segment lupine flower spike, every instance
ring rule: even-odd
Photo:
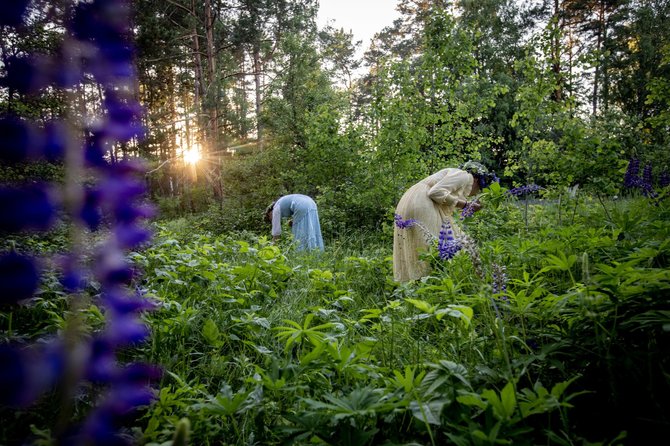
[[[65,24],[67,33],[60,57],[44,56],[7,60],[0,84],[24,93],[36,92],[46,87],[71,89],[87,77],[98,82],[103,98],[101,119],[73,132],[66,123],[59,121],[48,122],[43,128],[15,116],[0,116],[0,162],[13,163],[45,159],[51,161],[65,159],[67,183],[62,191],[57,185],[5,186],[0,187],[0,233],[48,230],[59,214],[67,212],[76,229],[98,230],[104,220],[112,223],[111,235],[97,251],[95,267],[89,270],[81,266],[77,246],[55,263],[62,268],[61,283],[67,292],[80,293],[93,278],[99,285],[98,303],[104,310],[106,325],[104,329],[85,338],[79,337],[77,331],[65,331],[65,340],[42,340],[35,346],[19,348],[6,344],[0,345],[0,403],[18,408],[31,404],[60,381],[63,393],[77,394],[92,386],[108,389],[80,426],[59,426],[54,433],[59,444],[127,444],[118,433],[122,421],[137,408],[149,404],[154,398],[154,391],[146,385],[159,377],[160,371],[154,366],[143,364],[118,364],[116,351],[145,340],[149,329],[141,320],[141,312],[154,308],[142,293],[130,288],[135,272],[125,258],[124,251],[148,240],[150,233],[139,222],[153,211],[140,202],[145,189],[141,178],[143,167],[140,162],[114,159],[110,150],[114,145],[142,137],[141,108],[134,98],[135,73],[130,35],[130,0],[90,0],[70,3],[73,10]],[[30,300],[40,286],[40,272],[34,260],[27,255],[11,252],[0,255],[0,287],[3,291],[1,305],[18,305]],[[27,0],[11,1],[1,15],[0,26],[19,26],[29,14]],[[76,177],[86,168],[100,182],[82,189]],[[88,139],[79,146],[70,133],[86,134]],[[73,294],[71,313],[77,311],[78,294]],[[62,376],[82,376],[82,382],[72,382]],[[81,157],[68,157],[78,151],[83,152]]]
[[[442,226],[438,241],[438,253],[441,260],[448,260],[453,258],[462,248],[461,243],[454,237],[453,230],[449,222],[445,222]]]
[[[475,210],[474,206],[476,202],[468,202],[466,206],[462,209],[460,216],[460,220],[463,220],[470,217],[474,214]]]

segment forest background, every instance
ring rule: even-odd
[[[399,19],[377,33],[363,60],[356,60],[353,36],[342,29],[316,28],[317,0],[204,0],[133,1],[138,89],[147,135],[116,146],[111,157],[140,156],[151,163],[147,177],[151,195],[166,218],[193,212],[207,212],[206,224],[218,230],[262,229],[261,210],[283,193],[303,193],[313,196],[319,205],[325,234],[331,238],[353,228],[375,228],[392,218],[392,209],[404,190],[423,176],[470,159],[480,160],[497,172],[506,186],[534,183],[559,191],[576,186],[610,196],[617,194],[628,159],[634,156],[651,165],[657,175],[667,168],[670,114],[670,4],[662,0],[418,1],[398,2]],[[0,102],[2,109],[43,123],[64,115],[85,121],[96,115],[103,103],[102,91],[85,81],[75,101],[67,101],[63,92],[48,89],[35,96],[4,87]],[[1,58],[9,63],[31,53],[55,51],[62,36],[63,9],[58,2],[33,1],[26,25],[3,36]],[[58,166],[42,165],[29,175],[59,176]],[[4,169],[4,180],[28,175],[20,169]],[[353,75],[355,70],[367,73],[359,79]]]

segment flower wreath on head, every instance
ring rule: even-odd
[[[481,189],[488,187],[491,183],[499,181],[495,173],[491,172],[482,164],[478,162],[474,161],[468,161],[462,165],[460,169],[469,173],[478,180],[480,185]]]

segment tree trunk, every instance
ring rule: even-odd
[[[598,61],[595,65],[594,72],[594,77],[592,99],[592,114],[595,115],[598,108],[598,92],[600,85],[600,75],[602,55],[600,53],[602,48],[604,24],[604,6],[602,1],[599,3],[598,20],[596,36],[596,53],[598,56]]]
[[[205,10],[206,49],[207,57],[208,79],[208,86],[207,90],[210,92],[210,96],[214,96],[210,106],[208,104],[209,112],[209,122],[210,136],[209,140],[210,146],[206,150],[216,152],[219,131],[218,126],[218,94],[215,94],[218,90],[216,79],[216,63],[214,47],[213,26],[213,20],[211,4],[211,0],[205,0],[204,4]]]
[[[195,139],[204,140],[203,123],[201,118],[202,114],[201,102],[203,96],[204,88],[202,62],[197,25],[197,20],[194,20],[193,37],[193,46],[195,58],[195,77],[194,100],[193,109],[196,115],[197,130],[200,137]],[[191,4],[193,16],[197,19],[197,12],[195,6],[195,0],[191,0]]]
[[[554,0],[554,9],[553,20],[555,24],[554,36],[552,40],[552,59],[553,57],[552,66],[552,70],[555,76],[556,87],[552,96],[554,101],[558,102],[562,100],[562,93],[563,83],[561,71],[561,43],[559,29],[560,31],[560,4],[559,0]]]
[[[260,118],[262,109],[261,74],[260,47],[260,42],[254,42],[253,53],[254,72],[255,92],[255,106],[257,130],[258,149],[262,149],[263,141],[263,130],[261,120]]]

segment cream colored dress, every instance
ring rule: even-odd
[[[465,200],[470,193],[473,186],[474,179],[471,174],[456,168],[446,168],[424,179],[407,190],[400,200],[396,208],[396,214],[401,216],[403,220],[414,219],[420,222],[435,238],[439,237],[439,233],[442,225],[447,220],[451,222],[454,232],[458,233],[458,229],[453,223],[452,217],[457,203],[461,200]],[[419,253],[428,249],[425,233],[415,225],[409,228],[401,229],[395,225],[394,229],[393,266],[395,280],[401,282],[417,279],[430,274],[430,266],[425,262],[419,260]]]

